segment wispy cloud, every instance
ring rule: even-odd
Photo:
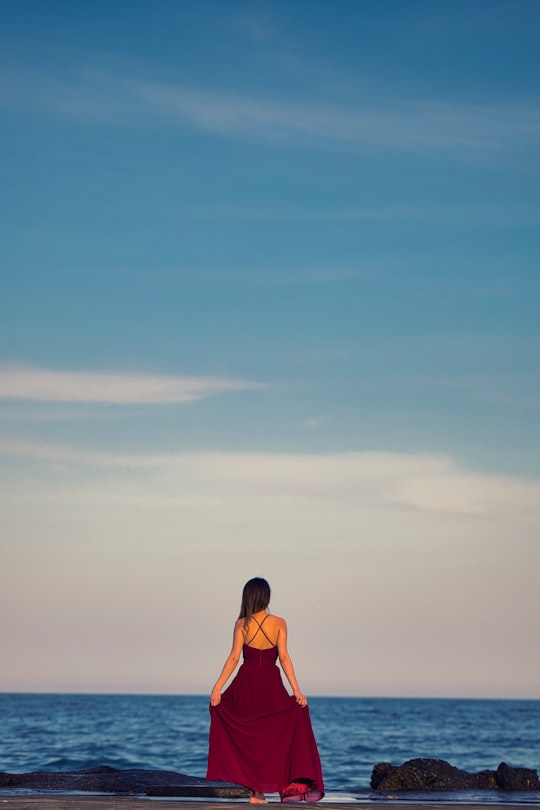
[[[354,511],[372,507],[482,518],[494,520],[497,515],[519,522],[540,521],[540,483],[515,477],[476,473],[465,469],[446,456],[381,452],[328,453],[324,454],[204,452],[182,453],[120,453],[36,441],[32,439],[0,437],[0,455],[113,470],[147,470],[149,488],[154,477],[159,481],[159,499],[170,497],[177,499],[179,491],[192,491],[195,486],[200,497],[214,498],[218,492],[226,499],[233,495],[240,514],[244,500],[267,502],[277,498],[305,505],[306,500],[335,506],[339,503]]]
[[[74,73],[66,79],[24,71],[6,71],[0,86],[0,104],[38,109],[96,124],[124,124],[137,119],[151,125],[170,124],[193,127],[221,137],[251,139],[267,143],[300,143],[337,144],[371,149],[407,152],[427,149],[466,152],[516,150],[535,145],[540,135],[540,110],[537,99],[513,102],[490,103],[420,98],[394,98],[381,92],[364,95],[348,103],[315,97],[311,101],[216,90],[177,83],[113,75],[101,70],[90,69]]]
[[[54,403],[49,407],[43,407],[43,402],[33,402],[33,407],[22,408],[20,401],[0,400],[0,423],[50,423],[61,422],[61,423],[82,421],[109,420],[115,416],[121,419],[126,409],[116,409],[113,414],[110,409],[106,413],[99,403],[95,404],[90,407],[84,407],[77,404],[76,408],[72,407],[70,403]],[[11,407],[7,406],[8,401],[12,403]]]
[[[426,99],[382,99],[362,98],[354,105],[346,106],[325,102],[288,102],[229,94],[218,94],[211,91],[139,81],[125,83],[132,95],[172,115],[181,117],[200,127],[216,134],[259,138],[268,141],[309,139],[404,151],[423,149],[500,149],[538,137],[540,133],[540,116],[537,107],[525,105],[507,106],[450,102]]]
[[[240,379],[215,377],[186,377],[159,375],[70,372],[8,366],[0,368],[0,399],[13,399],[54,402],[117,404],[178,404],[191,402],[225,392],[259,390],[269,387],[265,384]]]
[[[177,209],[176,213],[184,219],[203,220],[240,220],[260,222],[337,222],[382,223],[406,223],[408,227],[417,223],[425,228],[426,222],[471,228],[482,227],[513,228],[537,228],[540,224],[540,215],[536,206],[532,203],[528,205],[510,202],[480,203],[476,205],[466,204],[450,204],[433,201],[428,205],[402,205],[339,207],[327,207],[319,205],[293,207],[285,201],[276,206],[251,206],[225,205],[187,206]]]
[[[63,463],[86,466],[95,466],[107,469],[122,468],[163,468],[170,467],[174,462],[174,457],[157,455],[143,456],[145,455],[110,453],[103,451],[97,451],[65,445],[61,445],[21,438],[0,437],[0,455],[57,463]]]

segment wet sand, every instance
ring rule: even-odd
[[[0,796],[0,810],[55,810],[146,810],[150,810],[149,803],[157,810],[156,805],[161,805],[162,810],[240,810],[248,807],[248,802],[244,799],[236,801],[212,800],[194,801],[144,798],[121,796],[87,795],[7,796]],[[402,810],[457,810],[478,810],[483,807],[491,806],[503,810],[514,810],[521,807],[540,807],[540,802],[528,802],[524,804],[505,804],[500,801],[490,801],[487,796],[485,801],[474,803],[455,803],[425,802],[417,803],[413,801],[383,799],[372,802],[368,801],[357,802],[353,801],[321,801],[312,807],[335,809],[340,805],[353,810],[376,810],[382,806],[391,805]],[[310,806],[302,803],[290,807],[305,807]],[[278,801],[268,803],[278,805]]]

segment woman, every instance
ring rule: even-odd
[[[240,615],[235,625],[232,649],[211,692],[210,705],[211,717],[207,779],[228,781],[246,786],[250,791],[249,803],[266,804],[265,793],[280,792],[281,802],[318,801],[324,796],[324,789],[320,760],[312,728],[306,698],[300,689],[287,648],[287,627],[284,619],[269,614],[270,588],[266,580],[254,577],[244,585]],[[277,656],[293,692],[292,697],[286,690],[276,663]],[[236,676],[227,689],[221,692],[235,670],[242,652],[243,662]]]

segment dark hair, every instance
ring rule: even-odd
[[[270,587],[267,581],[263,578],[256,577],[248,581],[245,585],[243,589],[241,607],[239,618],[243,618],[246,627],[252,615],[262,610],[266,609],[270,601]]]

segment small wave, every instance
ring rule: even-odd
[[[474,772],[487,768],[495,769],[502,760],[520,767],[538,768],[540,764],[540,701],[446,701],[413,699],[311,698],[311,713],[328,790],[348,790],[369,785],[373,765],[385,761],[397,764],[421,756],[441,758],[462,769]],[[0,739],[0,761],[2,770],[14,773],[42,770],[57,771],[84,770],[105,765],[119,769],[170,770],[196,776],[205,774],[209,726],[207,698],[201,696],[16,695],[0,694],[0,715],[2,719],[2,735]],[[490,801],[502,798],[490,794]]]

